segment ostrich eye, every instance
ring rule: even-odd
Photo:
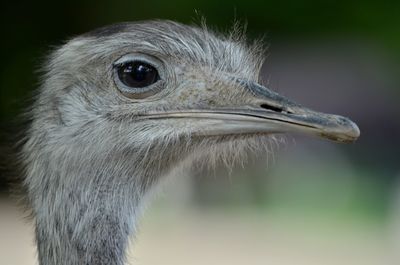
[[[143,99],[153,95],[160,91],[165,86],[164,77],[164,70],[162,62],[153,57],[142,55],[130,54],[119,59],[114,65],[114,81],[119,91],[125,96],[132,99]],[[160,68],[161,73],[158,72]]]
[[[153,84],[159,80],[159,77],[157,69],[151,65],[147,63],[139,61],[130,62],[124,63],[118,67],[118,77],[123,84],[129,87],[134,88],[141,88],[146,87]]]

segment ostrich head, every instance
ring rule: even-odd
[[[357,126],[348,119],[340,116],[319,113],[305,108],[259,84],[258,77],[263,58],[263,49],[258,44],[248,45],[238,33],[222,36],[199,27],[187,26],[168,21],[151,21],[147,22],[120,24],[102,28],[75,38],[53,52],[46,64],[43,82],[31,111],[32,120],[22,152],[26,171],[25,184],[35,220],[40,265],[59,264],[123,264],[128,236],[134,234],[136,220],[144,197],[160,178],[184,162],[201,157],[209,160],[222,155],[225,160],[237,158],[248,149],[263,149],[275,133],[302,132],[344,142],[351,142],[360,135]]]

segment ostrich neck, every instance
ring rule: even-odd
[[[132,169],[126,170],[120,163],[125,160],[120,157],[113,160],[101,161],[91,164],[87,161],[80,161],[81,164],[75,163],[67,169],[60,168],[60,163],[50,162],[46,167],[58,166],[58,170],[43,170],[47,172],[57,172],[56,174],[43,176],[41,183],[33,193],[33,207],[36,224],[36,238],[38,246],[39,265],[123,265],[125,260],[125,253],[130,237],[134,236],[136,224],[140,211],[143,197],[160,172],[141,172]]]
[[[55,194],[53,198],[49,198],[48,205],[43,207],[36,214],[36,236],[38,247],[39,265],[76,265],[80,264],[89,265],[120,265],[124,264],[125,258],[125,252],[130,236],[134,236],[136,221],[140,204],[138,200],[126,202],[127,198],[118,197],[110,194],[108,187],[103,187],[94,194],[90,194],[87,190],[78,188],[67,193]]]
[[[28,196],[31,201],[36,224],[36,237],[38,248],[39,265],[123,265],[125,260],[125,253],[130,237],[135,236],[136,223],[141,211],[142,202],[149,189],[159,180],[161,176],[169,174],[176,165],[183,163],[181,157],[185,156],[184,152],[178,152],[172,147],[163,149],[163,159],[156,155],[161,153],[148,150],[153,156],[131,150],[113,151],[102,145],[96,146],[96,153],[86,151],[84,144],[80,145],[66,146],[66,151],[54,153],[43,150],[41,154],[32,155],[29,159],[36,162],[28,164],[28,173],[25,182],[28,188]]]

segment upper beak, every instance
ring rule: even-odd
[[[192,109],[194,110],[175,111],[160,113],[146,114],[147,118],[185,118],[206,119],[210,128],[204,128],[203,133],[208,135],[212,134],[214,135],[244,133],[272,133],[295,132],[301,132],[333,140],[339,142],[353,142],[359,137],[360,133],[358,126],[348,118],[337,115],[323,113],[314,111],[304,107],[277,93],[272,91],[265,87],[253,82],[237,78],[237,82],[243,87],[249,90],[254,96],[250,104],[232,108]]]

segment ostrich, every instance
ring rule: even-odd
[[[248,44],[242,34],[237,31],[227,35],[212,32],[205,27],[189,26],[170,21],[146,21],[107,26],[71,39],[51,54],[46,63],[41,87],[30,111],[31,121],[21,152],[21,160],[24,166],[24,185],[35,222],[35,234],[40,265],[122,265],[125,261],[125,250],[130,237],[134,237],[138,219],[144,202],[156,185],[176,168],[198,159],[210,164],[219,159],[228,160],[239,159],[248,152],[265,150],[276,133],[301,132],[341,142],[353,142],[359,135],[359,130],[353,122],[344,117],[312,111],[261,85],[258,81],[264,50],[259,43]]]

